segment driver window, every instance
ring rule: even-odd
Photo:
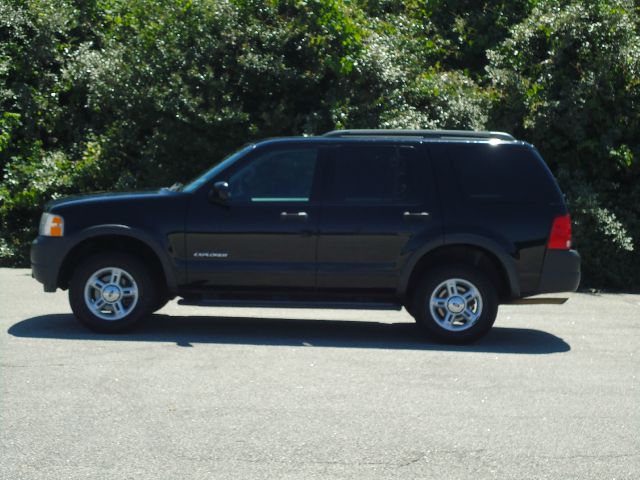
[[[232,200],[249,203],[268,202],[308,202],[311,194],[318,152],[315,148],[278,150],[265,153],[253,159],[250,163],[233,174],[228,181]]]

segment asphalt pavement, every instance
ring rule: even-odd
[[[114,337],[86,331],[71,315],[65,291],[46,295],[27,269],[0,269],[0,479],[419,479],[640,479],[640,295],[571,294],[566,305],[502,306],[490,336],[469,347],[445,346],[422,339],[407,312],[183,307],[171,302],[135,333]]]

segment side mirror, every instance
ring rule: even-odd
[[[213,203],[223,204],[227,204],[231,198],[230,189],[228,183],[223,181],[215,183],[212,189],[209,194],[209,200]]]

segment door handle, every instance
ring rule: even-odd
[[[430,214],[427,212],[421,211],[423,212],[413,212],[405,211],[402,216],[406,219],[417,218],[421,218],[425,219],[429,217]]]
[[[307,212],[302,211],[300,212],[286,212],[284,211],[280,213],[280,217],[283,219],[294,219],[305,220],[309,217],[308,216]]]

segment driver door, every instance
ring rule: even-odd
[[[186,243],[189,287],[210,289],[266,287],[307,289],[316,287],[316,247],[319,207],[316,200],[318,174],[322,152],[319,147],[296,144],[278,144],[258,148],[229,170],[222,172],[213,182],[226,181],[229,185],[230,198],[226,204],[209,201],[207,193],[210,186],[204,188],[205,194],[194,198],[188,217]]]

